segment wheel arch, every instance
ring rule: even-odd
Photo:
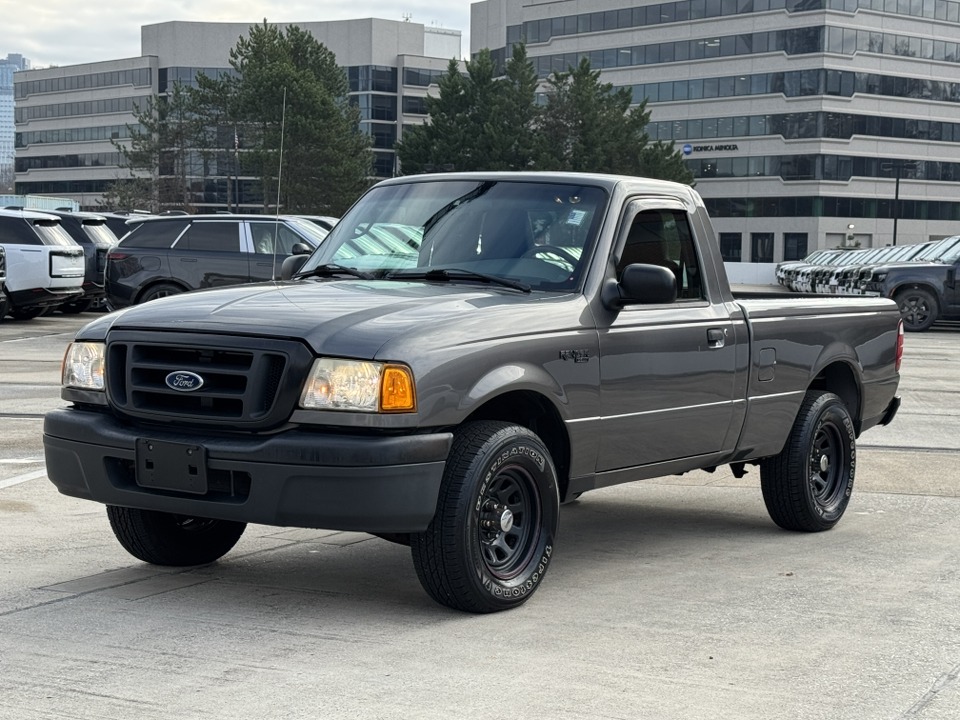
[[[855,428],[858,436],[861,430],[862,410],[862,390],[859,374],[851,364],[844,360],[835,360],[828,364],[819,371],[809,384],[808,390],[823,390],[834,393],[841,399],[853,418]]]
[[[890,292],[890,297],[894,298],[899,294],[905,290],[912,289],[917,289],[924,290],[931,293],[934,297],[939,305],[941,304],[941,293],[936,286],[931,284],[927,281],[913,280],[901,280]]]
[[[537,434],[550,451],[557,473],[561,500],[565,498],[569,482],[571,454],[571,445],[569,435],[560,413],[552,401],[545,394],[529,389],[513,389],[489,398],[471,412],[464,422],[484,420],[498,420],[514,423],[528,429]]]
[[[184,283],[172,278],[156,278],[143,285],[137,292],[134,299],[133,304],[139,304],[141,301],[143,296],[151,289],[159,285],[168,284],[176,286],[180,288],[182,292],[189,292],[190,290]]]

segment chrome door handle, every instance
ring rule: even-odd
[[[718,349],[724,347],[725,343],[725,338],[726,332],[722,329],[715,328],[707,330],[707,335],[708,347],[712,349]]]

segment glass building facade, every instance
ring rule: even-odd
[[[587,58],[605,82],[630,89],[635,103],[646,102],[651,115],[648,135],[681,149],[718,230],[722,253],[728,263],[770,263],[797,257],[820,248],[846,245],[850,234],[861,247],[891,244],[894,214],[899,214],[898,244],[919,242],[960,233],[960,205],[957,192],[960,171],[960,3],[949,0],[686,0],[664,3],[629,0],[575,0],[561,5],[537,0],[487,0],[471,6],[471,54],[489,46],[500,63],[511,54],[513,43],[523,40],[541,80]],[[897,173],[901,178],[899,207],[893,203]]]

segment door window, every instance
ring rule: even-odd
[[[250,226],[253,242],[254,252],[258,254],[271,255],[275,252],[279,255],[291,255],[293,246],[295,243],[308,244],[305,240],[282,223],[270,222],[251,222]]]
[[[194,222],[185,235],[178,243],[177,248],[193,251],[222,252],[240,252],[239,233],[239,222]]]
[[[698,300],[704,297],[699,263],[686,213],[680,210],[658,209],[641,211],[634,218],[617,266],[618,279],[626,265],[639,263],[663,266],[672,271],[677,279],[677,299]]]

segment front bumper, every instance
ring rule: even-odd
[[[387,533],[423,532],[434,515],[445,463],[452,439],[451,433],[393,436],[347,435],[290,430],[275,435],[227,437],[131,427],[107,413],[67,407],[47,413],[44,424],[44,444],[48,477],[61,493],[106,504],[202,517],[271,525]],[[207,457],[207,471],[214,480],[205,496],[144,487],[136,483],[136,443],[139,438],[204,446]]]

